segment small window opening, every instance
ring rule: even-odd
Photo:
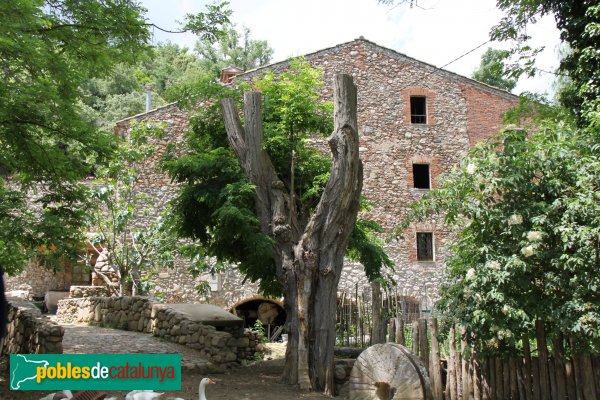
[[[417,240],[417,261],[433,261],[434,257],[433,248],[433,232],[417,232],[416,236]]]
[[[430,189],[430,164],[413,164],[413,174],[414,188],[421,189]]]
[[[411,118],[411,124],[427,124],[426,105],[426,96],[410,96]]]

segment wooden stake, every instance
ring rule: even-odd
[[[456,355],[455,328],[453,325],[450,329],[448,338],[449,344],[448,368],[447,371],[447,387],[449,387],[448,391],[450,400],[457,400],[457,387],[456,364]]]
[[[426,370],[429,371],[429,344],[427,330],[427,320],[424,318],[420,318],[418,322],[419,340],[419,354],[420,358],[424,365]]]
[[[558,399],[565,399],[567,390],[566,389],[565,366],[565,361],[563,341],[563,336],[560,334],[554,338],[553,342],[555,362],[556,391]]]
[[[523,372],[524,376],[525,396],[526,394],[525,400],[532,400],[533,397],[532,392],[533,385],[532,380],[532,365],[529,335],[524,335],[522,341],[523,339],[523,347],[524,359]]]
[[[466,356],[467,346],[466,334],[466,330],[463,326],[461,329],[461,355],[462,359],[461,366],[462,388],[462,399],[469,400],[470,389],[469,374],[469,370]]]
[[[549,357],[544,326],[544,322],[540,320],[537,320],[535,326],[536,324],[536,333],[538,348],[539,367],[540,379],[540,394],[542,399],[546,399],[550,398],[550,393],[549,391],[550,387],[548,371],[548,365],[547,365]]]
[[[439,344],[437,336],[438,332],[438,320],[434,318],[430,320],[431,338],[431,363],[430,367],[433,386],[433,391],[434,399],[439,400],[443,400],[442,379]]]
[[[398,344],[405,346],[406,344],[405,336],[404,331],[404,321],[402,317],[398,317],[396,320],[396,340]]]

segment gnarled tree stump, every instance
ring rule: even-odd
[[[425,368],[419,359],[403,346],[391,343],[373,345],[365,350],[357,359],[351,372],[349,383],[349,400],[376,400],[411,399],[432,400],[432,393],[429,379]]]

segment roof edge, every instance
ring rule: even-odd
[[[520,96],[499,88],[498,88],[462,75],[436,66],[409,56],[396,50],[385,47],[362,37],[346,42],[342,43],[299,56],[299,57],[312,58],[317,56],[321,53],[324,53],[337,48],[358,42],[363,42],[384,52],[390,52],[392,56],[405,58],[412,61],[452,76],[468,83],[479,87],[484,90],[494,92],[505,97],[517,100]],[[295,57],[291,57],[281,61],[258,67],[244,72],[236,76],[254,75],[263,70],[284,66],[290,62]]]

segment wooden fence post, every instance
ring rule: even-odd
[[[596,390],[597,397],[599,397],[600,399],[600,357],[597,356],[599,355],[596,355],[592,356],[592,363],[594,371],[594,379]]]
[[[529,335],[524,335],[522,339],[523,343],[524,363],[524,376],[526,400],[533,400],[533,392],[532,369],[532,364]]]
[[[473,349],[472,357],[473,375],[473,380],[472,378],[473,386],[473,396],[474,400],[482,400],[482,392],[481,369],[481,365],[477,353],[475,349]]]
[[[427,330],[427,319],[421,317],[418,322],[419,348],[419,356],[424,365],[426,370],[429,371],[429,344]]]
[[[548,372],[548,358],[549,360],[544,324],[544,322],[538,319],[535,324],[536,326],[536,334],[538,349],[539,370],[540,378],[540,394],[542,399],[546,399],[550,398],[550,394],[549,390],[550,386]]]
[[[510,393],[511,399],[518,399],[518,395],[517,370],[517,364],[516,359],[513,355],[509,360],[510,385]]]
[[[507,357],[503,355],[502,358],[502,383],[504,396],[507,398],[510,398],[510,372],[509,363]]]
[[[488,356],[482,360],[481,368],[482,372],[481,375],[481,396],[482,400],[491,400],[492,398],[490,382],[491,378],[490,371],[490,360]]]
[[[495,368],[495,387],[494,391],[497,399],[502,400],[505,398],[504,388],[503,383],[503,363],[501,357],[497,356],[494,360]]]
[[[449,400],[457,400],[457,386],[456,363],[456,355],[455,332],[455,327],[451,326],[448,339],[449,343],[449,354],[448,358],[447,379],[447,387],[450,387],[447,391],[449,394]]]
[[[559,399],[566,399],[566,389],[565,366],[565,359],[564,354],[563,337],[561,333],[554,338],[553,343],[554,351],[555,367],[556,385],[556,389],[557,395]]]
[[[419,356],[419,339],[418,320],[417,322],[416,320],[412,322],[412,351],[415,356]]]
[[[462,327],[461,330],[461,354],[462,360],[461,364],[462,388],[462,399],[469,400],[470,391],[469,380],[470,382],[469,375],[469,371],[467,357],[466,359],[465,355],[467,348],[467,344],[466,335],[467,333],[466,328]]]
[[[437,319],[433,318],[430,320],[431,338],[431,363],[430,367],[431,375],[433,383],[433,391],[434,399],[439,400],[443,400],[442,377],[441,370],[439,345],[437,336],[438,332],[438,323]]]
[[[404,331],[404,321],[402,317],[400,317],[396,319],[396,339],[397,343],[405,347],[406,343]]]
[[[585,354],[581,356],[581,372],[583,384],[583,395],[585,400],[597,400],[595,387],[594,376],[591,360],[589,354]]]
[[[567,360],[565,363],[565,374],[567,394],[568,399],[577,399],[577,392],[575,379],[575,375],[573,359],[572,357],[571,360]]]

